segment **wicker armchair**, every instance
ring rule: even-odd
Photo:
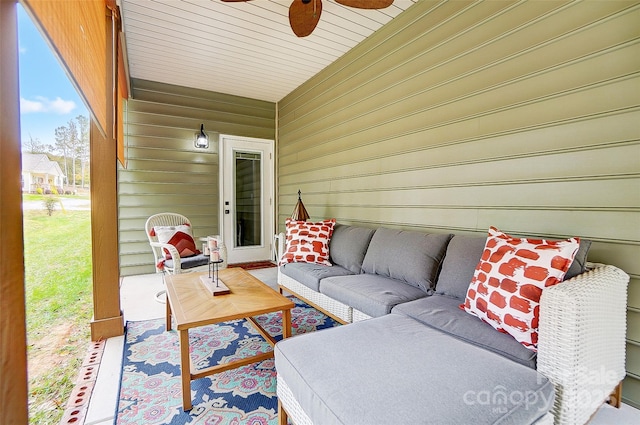
[[[153,215],[148,218],[145,224],[145,229],[154,257],[154,263],[157,273],[162,273],[164,278],[164,273],[174,274],[178,274],[191,269],[208,264],[209,258],[201,254],[194,256],[185,258],[181,258],[178,251],[173,245],[160,243],[152,231],[155,226],[176,226],[186,224],[191,226],[190,220],[185,216],[175,213],[166,212]],[[163,298],[165,291],[164,290],[156,294],[156,299],[161,302],[164,302]],[[166,260],[163,251],[165,249],[171,253],[171,260]]]

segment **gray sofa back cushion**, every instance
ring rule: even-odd
[[[591,240],[583,239],[581,237],[579,248],[570,267],[565,275],[564,280],[570,279],[586,271],[587,256],[592,242]]]
[[[375,274],[405,282],[428,293],[435,287],[435,280],[446,251],[447,244],[452,235],[448,234],[432,234],[383,228],[378,228],[374,234],[364,259],[362,268],[365,273]]]
[[[362,273],[362,264],[369,244],[376,230],[367,228],[346,225],[336,224],[329,245],[330,259],[333,264],[336,264],[354,273]]]
[[[475,269],[481,258],[487,238],[483,237],[455,235],[449,243],[447,249],[440,273],[437,280],[436,289],[436,294],[446,295],[464,301],[470,283],[473,277]]]
[[[486,237],[455,235],[448,244],[441,270],[437,278],[436,289],[436,294],[445,295],[464,301],[470,283],[483,252],[486,241]],[[581,239],[579,249],[571,265],[564,278],[566,280],[584,272],[586,269],[586,258],[591,244],[591,240]]]

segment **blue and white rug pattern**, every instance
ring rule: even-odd
[[[196,380],[191,383],[192,410],[184,413],[182,406],[178,335],[176,331],[165,331],[165,319],[143,321],[127,323],[123,360],[123,366],[115,424],[120,425],[144,424],[149,425],[171,424],[230,425],[275,425],[277,420],[276,373],[273,358]],[[273,350],[271,346],[248,321],[242,319],[193,329],[189,331],[191,356],[193,364],[198,369]],[[296,305],[292,310],[292,335],[328,328],[339,324],[296,298],[291,298]],[[255,317],[263,328],[279,341],[282,333],[281,311]]]

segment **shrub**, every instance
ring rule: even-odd
[[[59,202],[58,198],[52,196],[48,196],[43,202],[44,205],[47,211],[48,216],[52,216],[53,213],[55,209],[56,204]]]
[[[45,189],[44,192],[44,194],[49,195],[51,194],[51,190],[49,189]]]
[[[72,191],[70,190],[65,190],[64,193],[66,195],[71,195],[72,193]]]
[[[59,193],[57,189],[57,188],[54,187],[51,191],[52,194],[54,195],[58,195]]]
[[[36,193],[40,195],[42,195],[44,193],[42,188],[38,187],[36,190]]]

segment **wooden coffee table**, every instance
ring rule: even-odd
[[[196,370],[191,363],[189,347],[189,329],[206,325],[244,318],[249,320],[271,345],[275,345],[275,340],[257,322],[253,317],[269,312],[282,311],[283,323],[283,338],[291,337],[291,309],[294,303],[241,268],[228,268],[219,272],[219,278],[230,288],[230,294],[212,296],[205,288],[199,277],[208,273],[191,273],[166,276],[167,299],[166,306],[166,330],[172,329],[172,317],[174,318],[179,335],[181,380],[182,384],[183,405],[184,411],[192,409],[190,381],[273,357],[273,351],[203,369]]]

